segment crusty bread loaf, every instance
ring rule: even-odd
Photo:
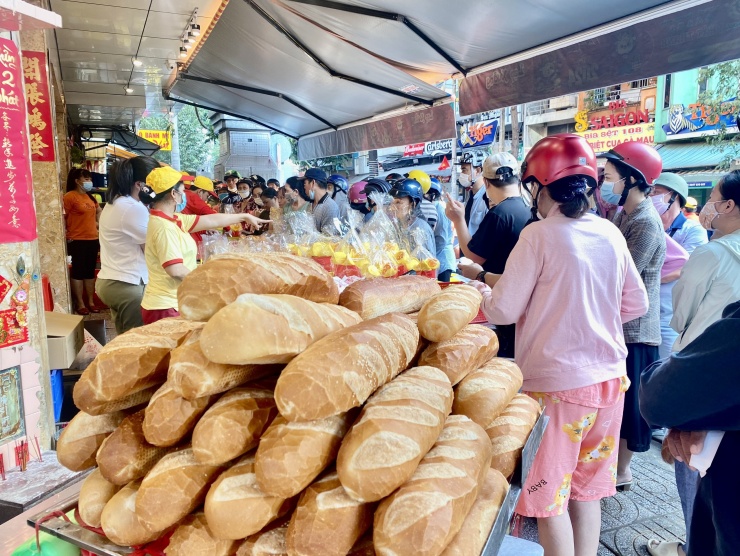
[[[102,513],[105,506],[110,500],[122,487],[109,483],[102,475],[99,469],[95,469],[86,477],[81,486],[78,501],[78,508],[80,517],[86,525],[94,527],[100,527]]]
[[[540,406],[535,400],[524,394],[517,394],[504,410],[489,426],[486,431],[492,442],[493,452],[491,467],[498,470],[507,478],[512,475],[520,458],[522,450],[540,414]]]
[[[412,476],[421,460],[431,448],[439,436],[452,407],[453,393],[449,380],[445,374],[433,367],[419,367],[406,371],[379,389],[366,403],[359,418],[343,441],[337,460],[337,471],[342,484],[351,498],[366,502],[377,501],[389,495]]]
[[[376,554],[374,548],[372,535],[372,531],[371,531],[360,539],[357,542],[348,553],[348,556],[375,556]]]
[[[192,442],[193,452],[197,461],[210,464],[221,464],[236,458],[256,447],[263,433],[278,414],[271,390],[259,388],[238,388],[228,392],[206,412],[197,424],[193,432]]]
[[[86,400],[84,409],[78,408],[90,415],[98,416],[125,410],[129,410],[133,411],[140,406],[147,404],[153,395],[159,388],[159,384],[137,392],[110,402],[102,401]]]
[[[96,466],[96,455],[105,438],[115,430],[126,415],[122,411],[99,416],[92,416],[82,411],[73,418],[63,430],[57,444],[57,458],[62,465],[73,471],[80,471]]]
[[[107,538],[115,544],[121,546],[143,545],[156,539],[161,535],[163,530],[154,530],[138,516],[135,507],[138,494],[142,481],[135,481],[125,486],[112,497],[103,510],[101,518],[101,526]]]
[[[276,520],[261,531],[246,538],[237,551],[235,556],[288,556],[286,538],[288,525],[288,521],[285,517]]]
[[[335,471],[331,471],[323,476],[304,491],[292,516],[286,537],[288,552],[291,556],[345,556],[359,539],[372,525],[375,504],[359,502],[350,497],[342,486]]]
[[[289,420],[314,420],[336,415],[363,404],[377,388],[389,381],[405,368],[415,355],[419,341],[419,331],[412,321],[403,315],[395,313],[372,319],[336,332],[318,341],[289,363],[279,377],[275,392],[275,398],[281,414]]]
[[[457,414],[466,415],[486,430],[496,418],[507,406],[521,388],[523,380],[522,373],[516,364],[506,359],[494,358],[480,368],[472,372],[458,384],[455,390],[455,399],[452,411]]]
[[[205,503],[205,512],[209,526],[216,536],[223,539],[241,539],[258,532],[275,519],[288,513],[294,507],[296,500],[270,496],[264,493],[258,486],[254,469],[254,452],[243,457],[233,466],[222,474],[209,490]]]
[[[215,363],[211,361],[204,355],[200,346],[200,338],[202,330],[198,329],[190,333],[181,344],[171,352],[167,381],[176,393],[189,400],[222,393],[242,384],[279,372],[283,367],[276,365],[257,366],[253,365],[230,365]]]
[[[175,445],[191,432],[198,420],[215,400],[218,396],[207,396],[190,400],[184,398],[174,391],[171,384],[165,382],[151,399],[145,411],[145,417],[143,423],[143,432],[147,441],[152,445],[166,447]]]
[[[150,528],[163,530],[175,524],[202,504],[211,485],[218,475],[225,468],[222,466],[201,464],[196,461],[191,448],[186,448],[165,455],[143,479],[136,501],[136,513]]]
[[[97,462],[101,473],[106,480],[116,485],[122,486],[145,476],[163,456],[171,450],[167,448],[153,446],[147,442],[143,431],[144,409],[125,418],[118,427],[103,443],[98,451]]]
[[[418,311],[429,298],[442,290],[436,281],[425,277],[413,275],[407,275],[395,278],[377,278],[358,281],[348,286],[339,297],[339,304],[358,313],[366,321],[392,312],[411,313]]]
[[[421,335],[432,342],[443,342],[452,338],[474,319],[478,313],[482,299],[480,292],[471,286],[465,285],[457,285],[446,288],[429,299],[421,308],[418,318],[418,325]]]
[[[317,263],[309,258],[274,252],[269,253],[227,254],[215,256],[186,276],[178,289],[178,300],[179,310],[183,317],[193,320],[207,321],[219,310],[235,300],[240,295],[248,293],[259,294],[284,294],[297,296],[318,303],[337,303],[339,296],[338,289],[331,275]]]
[[[412,477],[394,493],[380,504],[375,514],[373,539],[376,553],[382,556],[412,554],[420,556],[439,555],[459,531],[478,494],[491,458],[491,444],[483,429],[465,416],[452,415],[448,418],[443,431],[432,449],[424,458]]]
[[[215,537],[208,526],[204,512],[197,512],[185,518],[174,531],[164,552],[166,556],[229,556],[233,555],[238,545],[238,541],[219,539]]]
[[[288,295],[266,295],[244,294],[212,316],[203,329],[200,340],[201,348],[206,357],[213,362],[225,364],[256,364],[287,363],[313,343],[334,331],[359,323],[361,319],[356,313],[337,305],[316,303]],[[248,339],[248,341],[223,342],[226,335]]]
[[[104,347],[84,372],[75,386],[73,394],[75,405],[84,411],[88,411],[87,407],[106,402],[112,402],[165,382],[169,363],[169,354],[193,329],[201,327],[203,323],[195,323],[177,318],[167,318],[151,324],[133,329],[117,337]]]
[[[328,466],[335,460],[340,446],[356,415],[356,410],[319,420],[303,422],[290,422],[280,415],[274,420],[261,439],[255,457],[255,470],[259,487],[267,494],[287,499],[298,494],[307,486]]]
[[[454,386],[471,372],[485,364],[497,354],[499,345],[496,334],[490,329],[484,326],[476,325],[467,325],[451,339],[443,342],[430,344],[423,352],[418,362],[419,366],[432,366],[440,369],[446,374]]]
[[[509,489],[509,485],[505,477],[495,469],[489,469],[475,502],[467,516],[459,532],[443,552],[441,556],[459,556],[480,555],[487,541],[494,522],[498,514],[504,499]]]

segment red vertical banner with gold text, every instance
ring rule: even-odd
[[[24,51],[22,56],[23,71],[25,86],[31,154],[33,162],[53,162],[55,154],[54,139],[52,120],[50,93],[45,52]]]
[[[32,191],[32,177],[29,156],[28,131],[26,108],[24,101],[24,82],[21,56],[16,44],[11,40],[0,38],[0,243],[10,243],[31,241],[37,238],[36,217]]]

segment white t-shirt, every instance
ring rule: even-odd
[[[104,207],[99,220],[99,235],[101,262],[101,270],[97,278],[115,280],[137,285],[148,282],[148,274],[143,247],[146,241],[149,213],[147,209],[142,203],[128,196],[118,198]]]
[[[485,185],[475,193],[470,214],[470,221],[468,225],[468,229],[471,237],[475,234],[486,215],[489,209],[486,201],[484,198],[486,191]]]

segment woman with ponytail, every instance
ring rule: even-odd
[[[111,313],[118,335],[143,324],[140,309],[145,287],[148,282],[148,274],[144,254],[144,249],[149,217],[147,206],[153,198],[151,189],[145,184],[147,175],[155,168],[160,166],[159,162],[150,157],[141,156],[115,163],[109,175],[109,201],[103,210],[100,219],[100,235],[101,269],[96,284],[96,292],[102,301],[111,308]]]

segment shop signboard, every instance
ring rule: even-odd
[[[715,113],[707,106],[698,102],[689,105],[675,104],[670,106],[668,114],[668,122],[662,126],[668,140],[686,139],[718,134],[723,127],[726,133],[738,133],[738,128],[736,120],[736,111],[732,105],[728,103],[727,108],[722,110],[720,114]],[[729,99],[729,103],[736,99]]]
[[[418,144],[408,145],[404,147],[404,157],[413,157],[420,156],[424,154],[425,143],[416,143]]]
[[[711,189],[714,185],[712,181],[687,181],[689,189],[690,188],[707,188]]]
[[[139,129],[137,135],[159,146],[161,151],[172,151],[171,132],[160,130],[149,130]]]
[[[24,85],[21,55],[16,45],[12,40],[0,38],[0,206],[0,243],[11,243],[32,241],[37,238],[36,217],[32,191],[32,184],[29,154],[27,108],[24,99]]]
[[[604,128],[597,130],[579,131],[575,132],[587,140],[596,153],[600,153],[605,152],[625,142],[632,141],[638,141],[650,145],[654,144],[655,123],[643,123],[643,124],[609,128]]]
[[[438,140],[404,146],[404,157],[410,157],[431,156],[440,153],[447,153],[451,151],[453,139],[447,139],[443,140]]]
[[[29,136],[32,161],[37,162],[53,162],[55,158],[55,139],[53,129],[50,93],[45,52],[24,51],[22,57],[28,119]]]
[[[469,123],[459,127],[459,134],[458,145],[464,149],[481,146],[489,145],[495,141],[498,128],[498,119],[493,119],[480,122]]]

